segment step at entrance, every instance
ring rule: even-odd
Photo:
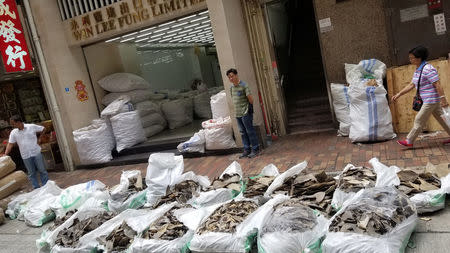
[[[288,103],[288,125],[290,134],[327,131],[334,129],[334,124],[332,119],[331,110],[327,97],[321,97],[319,98],[315,98],[299,100],[294,102]]]

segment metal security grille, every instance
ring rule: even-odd
[[[66,20],[89,12],[121,1],[123,0],[57,0],[62,20]]]

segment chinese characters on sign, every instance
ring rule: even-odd
[[[68,21],[68,29],[70,29],[70,37],[76,42],[88,40],[109,32],[127,29],[135,25],[157,18],[161,18],[166,15],[166,16],[201,5],[206,5],[206,0],[125,0],[86,14],[81,17],[76,17]]]
[[[0,49],[6,72],[31,71],[33,68],[29,52],[27,46],[22,26],[19,17],[15,0],[0,0]]]

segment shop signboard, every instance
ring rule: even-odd
[[[24,31],[22,27],[15,0],[0,0],[0,48],[5,70],[7,73],[33,70],[33,68],[30,55],[25,38]]]
[[[123,0],[121,1],[64,21],[65,27],[69,41],[69,44],[73,46],[78,45],[87,44],[104,39],[110,38],[116,35],[136,29],[162,22],[189,14],[190,13],[202,10],[207,8],[206,4],[206,0]]]

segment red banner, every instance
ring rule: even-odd
[[[0,49],[6,72],[10,72],[29,71],[33,70],[31,59],[27,46],[23,29],[20,20],[15,0],[0,0]]]

